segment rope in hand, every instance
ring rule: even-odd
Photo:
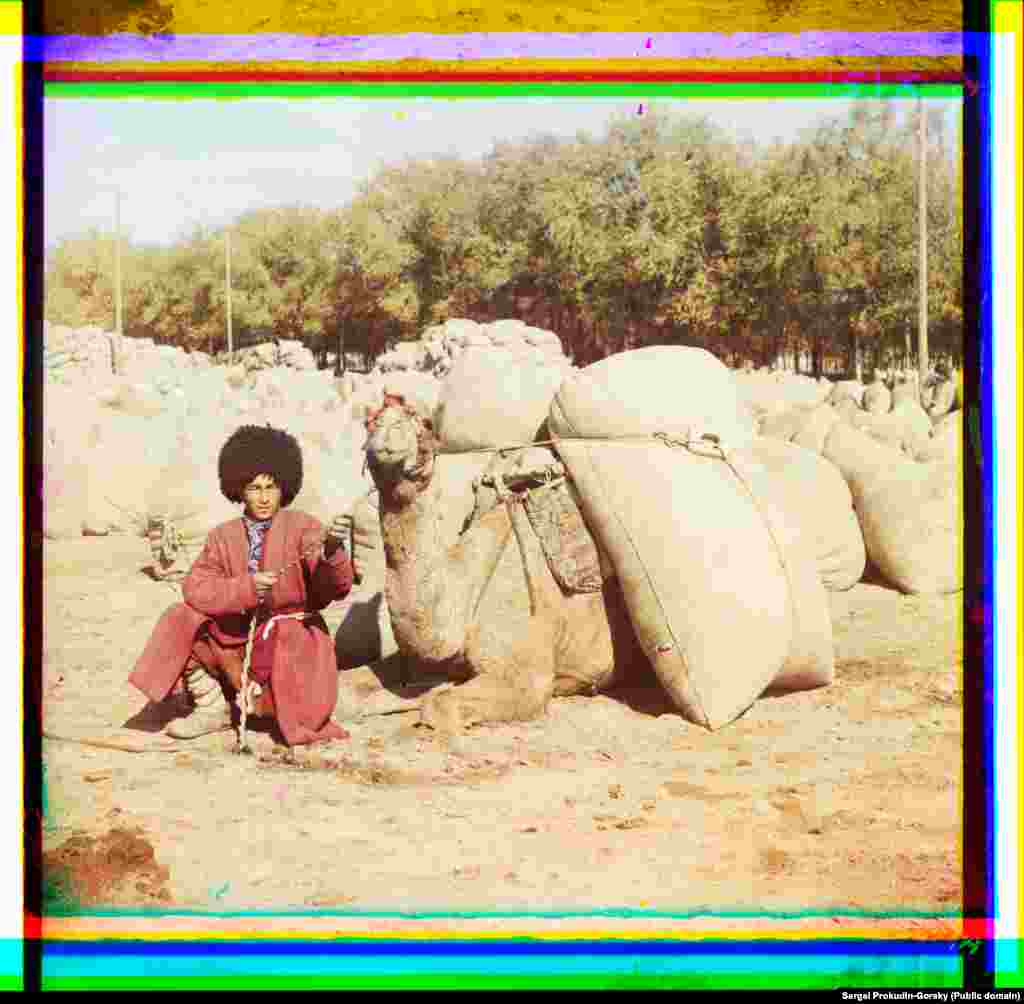
[[[254,700],[262,694],[262,686],[257,682],[249,679],[253,647],[257,629],[262,629],[264,641],[276,621],[286,619],[299,619],[308,616],[305,611],[261,617],[261,613],[266,613],[265,597],[260,599],[259,603],[251,618],[241,672],[240,688],[236,700],[240,715],[239,735],[235,753],[251,755],[252,751],[248,744],[247,729],[248,715],[252,712]],[[301,551],[298,557],[276,570],[274,574],[280,575],[285,571],[300,564],[305,560],[319,555],[324,558],[324,546],[330,534],[328,530],[317,535],[314,542]]]
[[[249,683],[249,671],[251,660],[253,644],[258,623],[258,613],[263,601],[251,617],[242,667],[240,688],[236,699],[240,712],[240,723],[238,741],[235,753],[244,754],[251,754],[253,750],[248,746],[247,733],[247,721],[250,699],[256,695],[251,693]]]

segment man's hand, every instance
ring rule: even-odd
[[[261,571],[253,573],[253,578],[257,595],[261,601],[268,595],[271,589],[276,583],[279,577],[278,573]]]
[[[347,515],[337,515],[332,520],[328,528],[324,544],[324,557],[328,559],[344,544],[349,532],[349,521]]]

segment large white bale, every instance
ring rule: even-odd
[[[777,373],[734,370],[732,374],[740,397],[749,407],[756,418],[763,419],[794,409],[809,409],[821,404],[831,392],[831,384],[823,385],[808,377],[790,373]]]
[[[376,367],[382,372],[417,370],[421,368],[425,355],[423,345],[419,342],[400,342],[395,348],[381,356]]]
[[[795,482],[813,480],[827,462],[811,453],[799,459],[793,455],[797,448],[785,443],[754,440],[748,447],[731,453],[728,462],[743,491],[751,496],[770,537],[773,550],[784,572],[788,614],[792,627],[792,638],[784,661],[764,693],[775,696],[826,686],[833,681],[835,664],[831,616],[823,578],[839,568],[839,577],[843,582],[851,571],[842,562],[856,563],[856,545],[848,542],[849,526],[840,545],[840,551],[849,546],[854,552],[853,557],[843,552],[837,556],[829,550],[828,536],[836,529],[820,517],[814,527],[809,524],[794,497],[799,492]],[[808,478],[798,479],[791,469],[787,480],[778,476],[779,460],[788,454],[794,465],[815,472]],[[863,570],[863,547],[861,543],[859,568]],[[859,526],[853,528],[859,541]]]
[[[570,374],[558,390],[550,415],[558,426],[560,440],[578,433],[589,438],[609,438],[663,434],[674,437],[695,438],[705,433],[715,435],[728,449],[738,448],[753,439],[753,430],[746,420],[729,370],[712,354],[699,348],[657,346],[619,353]]]
[[[803,430],[809,421],[814,408],[806,405],[796,405],[774,413],[763,414],[757,424],[758,434],[762,436],[785,442],[790,442]]]
[[[829,403],[837,404],[846,397],[854,401],[860,406],[862,403],[865,390],[864,386],[858,381],[854,380],[844,380],[836,383],[833,387],[827,399]]]
[[[98,402],[112,410],[128,415],[142,417],[151,417],[161,414],[165,409],[166,405],[163,397],[152,384],[123,380],[110,385],[97,395]]]
[[[766,470],[768,475],[762,490],[788,518],[793,530],[809,553],[823,586],[830,591],[848,590],[862,578],[866,560],[865,546],[850,490],[840,471],[834,464],[812,451],[793,444],[759,437],[751,444],[750,453]]]
[[[524,340],[527,344],[532,345],[552,354],[563,354],[561,338],[554,332],[534,327],[527,327],[524,336]]]
[[[904,373],[898,375],[892,389],[892,404],[894,409],[902,403],[911,401],[920,405],[922,401],[922,396],[918,378],[916,373]]]
[[[486,325],[489,334],[493,337],[494,334],[512,334],[520,338],[524,336],[529,326],[522,320],[518,318],[502,318],[491,322]]]
[[[85,532],[108,533],[113,523],[101,512],[98,517],[95,511],[95,471],[86,459],[68,453],[59,445],[44,448],[43,478],[40,487],[43,503],[43,534],[49,540],[64,540],[79,537]]]
[[[769,529],[769,517],[734,470],[719,457],[709,442],[705,456],[698,445],[701,434],[716,435],[724,446],[741,451],[753,438],[742,420],[734,386],[726,368],[708,352],[684,348],[654,348],[620,354],[583,369],[563,384],[550,409],[549,427],[576,486],[587,523],[614,565],[637,637],[660,680],[685,718],[713,730],[736,718],[779,678],[784,687],[801,685],[802,670],[787,676],[782,671],[795,644],[794,619],[785,564],[778,545],[789,546]],[[653,440],[657,432],[695,444],[694,450]],[[800,564],[799,550],[789,547],[794,564]],[[809,582],[806,561],[801,581]]]
[[[842,423],[836,423],[825,444],[825,456],[839,468],[850,487],[869,558],[889,583],[906,593],[948,593],[962,590],[963,576],[962,550],[963,520],[960,468],[957,461],[939,460],[920,464]]]
[[[410,371],[388,372],[383,379],[383,392],[400,396],[424,415],[433,415],[439,403],[441,390],[441,381],[429,373]]]
[[[836,409],[829,405],[823,404],[812,409],[801,429],[791,440],[793,444],[818,454],[822,453],[827,436],[833,425],[841,419]]]
[[[293,370],[304,371],[316,371],[316,360],[313,352],[299,341],[295,340],[282,340],[277,347],[277,358],[281,364]]]
[[[210,450],[205,438],[196,439],[184,432],[177,440],[166,461],[150,480],[147,490],[146,517],[165,516],[173,521],[178,531],[195,553],[212,529],[222,523],[237,517],[242,507],[227,500],[220,491],[215,457],[210,457]]]
[[[953,409],[956,397],[956,388],[953,380],[944,380],[934,386],[932,395],[928,410],[929,416],[934,420],[940,419]]]
[[[558,443],[558,451],[577,486],[585,519],[615,568],[636,635],[653,668],[681,713],[695,723],[713,730],[729,722],[749,707],[779,674],[794,639],[785,576],[756,503],[739,489],[734,473],[721,461],[643,442],[579,441],[577,424],[573,439]]]
[[[294,505],[316,516],[326,523],[335,516],[350,510],[356,499],[365,493],[371,482],[363,470],[362,444],[366,436],[352,422],[337,430],[326,427],[320,433],[296,423],[292,424],[303,451],[305,472],[302,492]],[[278,423],[287,427],[287,423]]]
[[[874,414],[886,414],[891,410],[892,402],[892,394],[880,377],[875,380],[865,389],[863,397],[863,406],[865,411]]]
[[[434,426],[444,450],[455,451],[530,443],[535,440],[547,416],[548,408],[566,373],[565,366],[541,364],[515,358],[499,350],[492,349],[483,351],[469,350],[458,359],[440,387],[437,409],[434,414]]]
[[[873,414],[866,412],[853,413],[850,417],[850,424],[877,440],[901,450],[909,456],[914,457],[925,447],[932,434],[932,423],[924,409],[913,399],[903,399],[886,414]]]
[[[450,340],[455,340],[479,333],[482,327],[477,321],[470,319],[458,318],[454,318],[446,321],[443,326],[444,337]]]
[[[958,409],[947,414],[937,421],[933,428],[931,437],[916,454],[916,460],[923,462],[941,460],[959,463],[962,456],[963,432],[963,411]]]

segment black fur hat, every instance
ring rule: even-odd
[[[281,508],[288,506],[300,491],[303,478],[303,463],[301,449],[296,439],[284,430],[268,426],[243,425],[228,438],[221,449],[218,462],[218,471],[221,490],[225,497],[232,502],[243,502],[245,486],[261,473],[273,477],[282,492]]]

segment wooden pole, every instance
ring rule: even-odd
[[[927,296],[928,292],[927,231],[927,189],[926,185],[927,151],[926,117],[923,99],[919,97],[918,105],[919,111],[919,295],[918,350],[919,391],[923,391],[929,368],[928,351],[928,309]]]
[[[225,229],[225,238],[226,259],[225,268],[226,300],[227,346],[229,357],[229,362],[233,360],[232,304],[231,288],[231,252],[230,229]]]
[[[115,233],[114,237],[115,251],[115,331],[120,337],[123,329],[121,274],[121,247],[120,206],[121,196],[118,188],[115,193]]]
[[[114,252],[114,302],[115,308],[114,331],[108,338],[110,349],[110,357],[111,373],[116,376],[119,372],[118,348],[123,331],[122,294],[121,284],[120,211],[120,190],[115,188]]]

